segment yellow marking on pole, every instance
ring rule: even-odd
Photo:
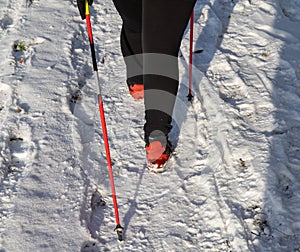
[[[85,1],[85,7],[86,5],[85,10],[85,14],[88,15],[90,14],[89,9],[88,0]]]

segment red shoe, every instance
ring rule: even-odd
[[[130,94],[134,99],[135,100],[143,99],[144,97],[144,85],[142,84],[134,84],[129,86],[129,90]]]
[[[148,165],[149,170],[150,170],[157,173],[162,172],[163,172],[166,164],[169,159],[170,158],[173,151],[173,147],[171,143],[168,141],[166,146],[164,146],[158,141],[153,141],[155,142],[151,142],[147,147],[146,145],[146,157]]]

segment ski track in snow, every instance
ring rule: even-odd
[[[1,54],[0,95],[0,155],[1,195],[0,216],[0,251],[111,251],[300,251],[300,179],[299,174],[300,126],[300,70],[299,65],[300,31],[294,28],[299,26],[299,5],[296,0],[282,1],[241,0],[237,1],[215,0],[198,1],[195,8],[194,67],[194,100],[191,105],[187,100],[189,33],[188,29],[182,44],[180,62],[181,84],[174,114],[174,127],[170,137],[176,145],[176,153],[170,162],[170,169],[163,174],[151,174],[145,167],[143,132],[144,102],[134,102],[128,93],[125,83],[124,65],[119,48],[120,20],[111,2],[107,0],[94,4],[92,11],[93,32],[99,63],[99,74],[103,88],[103,96],[121,223],[124,227],[124,242],[118,243],[114,232],[115,222],[101,128],[97,108],[96,91],[85,24],[77,15],[76,2],[70,1],[48,3],[47,10],[40,0],[27,7],[24,2],[12,0],[0,4],[0,50]],[[91,197],[96,188],[100,192],[107,205],[91,204]],[[24,52],[14,49],[12,45],[23,41],[27,47]]]

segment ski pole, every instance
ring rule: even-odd
[[[188,101],[192,101],[193,97],[192,92],[192,83],[193,79],[192,76],[193,58],[193,37],[194,19],[194,10],[193,10],[190,17],[190,46],[189,63],[189,86],[188,93],[187,98],[188,96]]]
[[[97,86],[98,96],[98,103],[101,123],[104,141],[107,162],[109,173],[111,189],[115,215],[116,223],[116,228],[114,229],[117,233],[118,237],[118,240],[122,241],[123,239],[122,235],[123,231],[123,227],[120,224],[118,209],[116,193],[114,184],[114,180],[110,152],[107,131],[105,117],[104,112],[103,101],[102,97],[97,65],[95,49],[93,39],[92,29],[90,19],[90,15],[88,1],[86,0],[85,2],[85,6],[86,22],[92,57],[93,65],[93,69],[95,73],[95,77]]]

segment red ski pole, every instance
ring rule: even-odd
[[[189,101],[192,101],[193,97],[192,92],[192,84],[193,80],[192,76],[193,58],[193,37],[194,19],[194,11],[193,9],[190,19],[190,46],[189,63],[189,87],[188,94],[187,96]]]
[[[105,148],[108,167],[109,173],[112,196],[114,207],[115,216],[116,222],[116,226],[115,231],[117,232],[118,236],[118,240],[123,240],[122,234],[123,232],[123,228],[120,224],[118,209],[116,194],[114,182],[113,171],[110,153],[108,138],[105,117],[104,112],[103,101],[101,92],[101,88],[99,79],[98,70],[95,51],[93,39],[92,29],[90,19],[90,15],[88,1],[86,0],[85,2],[85,6],[86,22],[88,34],[90,45],[92,57],[93,64],[93,68],[95,73],[97,87],[98,95],[98,103],[101,123],[104,141]]]

